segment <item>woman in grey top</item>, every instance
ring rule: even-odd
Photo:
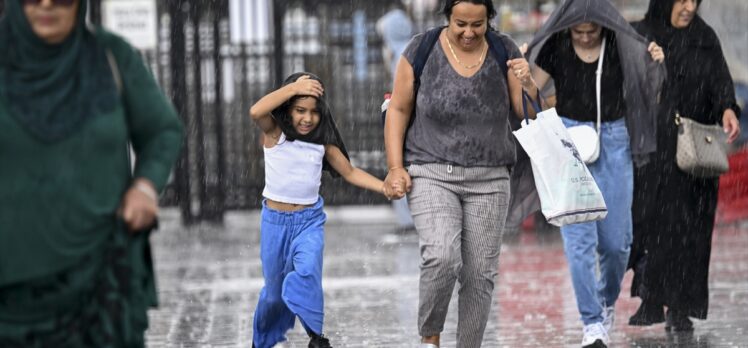
[[[513,41],[505,35],[499,34],[509,61],[499,62],[489,52],[487,33],[490,29],[489,22],[496,14],[491,0],[445,0],[442,11],[448,20],[427,60],[420,78],[420,87],[414,99],[414,58],[424,35],[414,36],[398,63],[393,94],[385,124],[385,143],[389,170],[385,183],[392,188],[406,191],[419,237],[421,264],[418,326],[423,347],[438,347],[455,281],[460,281],[457,347],[480,347],[489,313],[509,195],[509,171],[516,158],[509,121],[512,108],[520,114],[523,88],[532,96],[538,94],[535,85],[528,73],[528,64]],[[502,70],[502,64],[508,65],[507,78]]]

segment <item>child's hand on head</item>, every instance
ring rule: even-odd
[[[303,75],[298,78],[295,82],[289,85],[293,90],[295,95],[306,95],[313,96],[317,98],[323,95],[324,91],[321,83],[315,79],[311,79],[309,75]]]

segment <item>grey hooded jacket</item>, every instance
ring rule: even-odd
[[[626,105],[626,122],[631,141],[631,149],[634,163],[638,166],[646,164],[656,149],[657,124],[656,119],[660,90],[666,75],[665,66],[652,60],[647,48],[649,44],[646,38],[638,34],[635,30],[622,16],[609,0],[566,0],[553,12],[548,20],[536,34],[528,49],[527,56],[534,62],[533,49],[542,47],[542,43],[551,35],[581,23],[594,22],[615,32],[617,41],[617,47],[624,77],[623,86],[623,94]]]

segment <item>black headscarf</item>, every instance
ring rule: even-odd
[[[711,29],[697,13],[687,28],[679,29],[672,26],[671,21],[671,16],[675,0],[650,0],[649,8],[642,22],[649,29],[648,32],[652,35],[656,42],[666,48],[671,48],[665,52],[669,52],[668,57],[674,57],[675,54],[682,55],[687,53],[685,48],[694,47],[708,48],[718,45],[717,37]],[[700,6],[702,0],[697,0],[697,6]]]
[[[650,0],[649,7],[644,19],[635,25],[644,31],[664,49],[669,78],[668,87],[663,90],[664,99],[673,105],[677,110],[695,118],[700,122],[719,122],[725,109],[731,107],[739,117],[741,111],[735,100],[733,82],[723,56],[719,39],[713,30],[697,13],[686,28],[675,28],[670,21],[675,0]],[[703,109],[707,106],[699,104],[700,98],[694,97],[694,91],[706,82],[716,90],[711,91],[710,103],[714,107],[708,111]],[[710,70],[709,81],[705,81],[700,73],[704,69]],[[697,5],[701,4],[702,0],[697,0]],[[700,64],[697,69],[694,64]]]
[[[34,136],[41,141],[51,143],[62,140],[78,130],[83,123],[92,117],[113,110],[119,97],[104,49],[97,41],[94,33],[86,27],[87,0],[79,0],[75,26],[69,36],[60,44],[49,44],[36,36],[23,10],[22,0],[7,0],[4,16],[0,21],[0,83],[0,102],[6,105],[9,113]]]
[[[350,159],[342,138],[338,129],[326,100],[326,93],[317,98],[316,106],[320,116],[320,120],[318,126],[308,134],[304,135],[298,134],[292,124],[292,118],[290,113],[291,107],[295,101],[305,96],[296,96],[289,99],[272,111],[272,115],[286,137],[287,142],[297,140],[323,145],[334,145],[339,148],[346,158]],[[323,84],[319,77],[309,72],[298,72],[288,76],[281,86],[285,86],[296,81],[300,77],[306,75],[315,80]],[[326,159],[323,164],[323,169],[327,171],[334,177],[338,177],[339,173],[332,168]]]

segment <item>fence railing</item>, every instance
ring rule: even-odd
[[[165,196],[165,203],[180,205],[186,220],[219,220],[226,209],[256,208],[260,206],[264,178],[261,134],[248,117],[249,106],[278,85],[287,74],[300,70],[316,73],[325,83],[332,110],[355,165],[379,177],[385,174],[382,127],[378,115],[382,95],[390,86],[390,76],[384,67],[381,52],[381,40],[374,29],[374,23],[384,12],[384,3],[324,1],[317,2],[313,7],[303,2],[284,2],[279,22],[282,38],[238,43],[231,36],[228,1],[179,2],[174,1],[161,4],[159,19],[159,44],[156,52],[146,52],[146,58],[168,95],[172,97],[186,125],[185,151]],[[385,203],[384,198],[354,187],[342,181],[324,177],[321,193],[329,204],[354,204]],[[278,54],[276,47],[282,47],[282,54]]]

